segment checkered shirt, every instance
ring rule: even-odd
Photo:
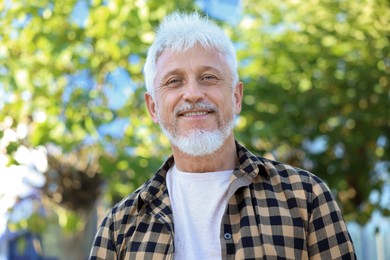
[[[220,239],[223,259],[356,259],[352,242],[338,206],[334,200],[328,187],[316,176],[306,171],[281,163],[255,156],[240,144],[236,142],[239,165],[234,171],[228,193],[228,204],[221,224]],[[174,259],[174,223],[170,201],[166,183],[166,174],[175,161],[171,156],[150,180],[111,209],[99,228],[91,250],[90,259]]]

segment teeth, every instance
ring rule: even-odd
[[[202,111],[198,111],[200,112],[192,112],[184,113],[183,116],[186,117],[196,116],[200,116],[208,114],[209,113]]]

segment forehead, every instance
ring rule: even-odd
[[[161,53],[156,62],[156,70],[157,76],[165,73],[172,70],[185,70],[189,69],[191,70],[195,70],[199,68],[212,68],[223,71],[226,70],[228,65],[224,56],[221,52],[215,49],[207,49],[201,46],[197,45],[189,49],[180,52],[176,52],[170,49],[167,49]]]

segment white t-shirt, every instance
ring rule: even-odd
[[[227,202],[227,194],[230,180],[233,170],[215,172],[197,173],[191,173],[179,171],[175,165],[167,172],[167,185],[173,211],[175,253],[174,260],[209,259],[221,259],[220,229],[222,217],[226,208]]]

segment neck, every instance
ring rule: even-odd
[[[221,148],[214,153],[209,155],[201,156],[191,156],[182,152],[175,146],[171,145],[176,166],[180,171],[189,172],[196,172],[200,173],[205,172],[211,172],[228,170],[232,170],[238,165],[238,161],[235,142],[233,135],[232,133],[225,141]]]

